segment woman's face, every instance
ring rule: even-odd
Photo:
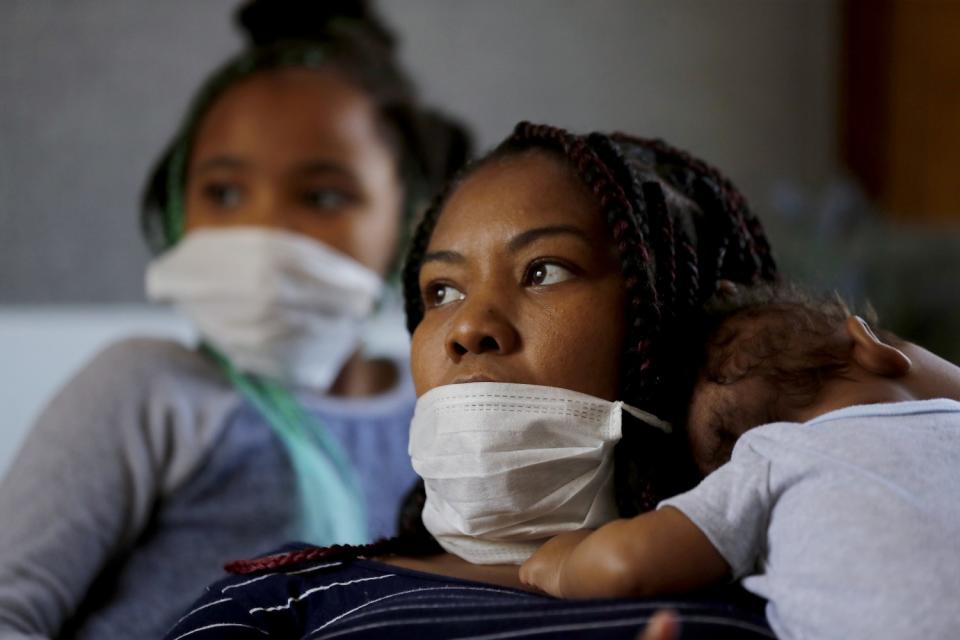
[[[490,381],[535,384],[565,388],[612,400],[617,398],[620,357],[624,347],[625,288],[619,260],[595,199],[564,161],[545,151],[531,151],[486,163],[463,182],[450,197],[440,216],[423,260],[419,281],[426,313],[412,336],[412,368],[418,396],[439,385],[463,382]]]
[[[227,90],[214,104],[200,124],[189,161],[186,195],[186,229],[244,226],[263,226],[297,232],[320,241],[348,255],[381,274],[388,269],[399,234],[403,193],[396,158],[380,132],[374,107],[368,96],[342,79],[336,71],[292,68],[256,73]]]

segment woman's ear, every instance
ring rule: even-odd
[[[904,352],[880,339],[863,319],[858,316],[852,315],[846,319],[846,331],[854,343],[851,357],[853,361],[864,369],[876,375],[893,378],[902,376],[909,372],[912,366],[910,359]]]

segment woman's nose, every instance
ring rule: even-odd
[[[468,354],[506,355],[515,351],[520,343],[520,337],[514,325],[503,311],[495,305],[467,298],[454,319],[446,340],[447,355],[455,362],[459,362],[462,357]]]

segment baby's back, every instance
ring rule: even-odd
[[[778,423],[751,430],[737,443],[731,463],[703,482],[701,499],[721,522],[701,524],[702,518],[688,512],[731,563],[735,574],[745,576],[744,586],[769,600],[768,617],[778,636],[786,638],[933,638],[960,637],[960,464],[960,403],[945,400],[856,406],[830,413],[803,425]],[[677,506],[686,512],[682,498]]]
[[[776,425],[753,444],[761,454],[770,437],[770,488],[773,500],[768,530],[765,574],[745,580],[745,585],[772,600],[771,623],[776,615],[788,629],[809,629],[813,637],[877,638],[960,637],[960,473],[960,404],[935,401],[855,407],[803,426]]]

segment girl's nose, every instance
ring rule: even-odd
[[[458,362],[467,354],[507,355],[515,351],[520,346],[520,336],[514,325],[503,311],[494,304],[474,298],[466,298],[454,319],[446,340],[446,350],[448,355],[454,362]]]
[[[268,227],[283,228],[284,216],[279,214],[283,204],[275,190],[261,187],[252,195],[250,205],[247,211],[247,224]]]

